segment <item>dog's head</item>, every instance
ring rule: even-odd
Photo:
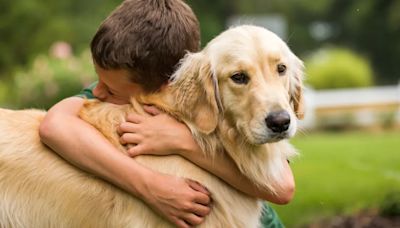
[[[176,93],[177,109],[186,115],[199,131],[207,134],[214,131],[221,116],[237,129],[238,133],[244,137],[250,144],[261,144],[291,137],[295,134],[297,126],[296,122],[303,117],[303,101],[302,90],[303,64],[290,50],[286,44],[275,34],[263,28],[254,26],[240,26],[225,31],[214,39],[199,53],[190,53],[183,59],[180,67],[172,78],[172,82],[178,88]]]

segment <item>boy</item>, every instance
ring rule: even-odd
[[[180,0],[126,0],[104,21],[91,42],[91,50],[96,71],[99,81],[86,91],[87,98],[95,97],[102,101],[118,104],[128,104],[130,97],[142,93],[157,91],[168,82],[168,76],[172,74],[174,67],[187,51],[196,52],[199,47],[199,31],[197,19],[189,7]],[[187,227],[200,224],[210,211],[210,194],[203,186],[194,181],[159,173],[142,166],[117,150],[95,129],[78,117],[78,113],[84,102],[81,97],[72,97],[63,100],[51,108],[40,126],[40,134],[42,141],[67,160],[81,168],[97,175],[143,200],[157,212],[179,227]],[[211,164],[203,157],[186,126],[152,107],[146,107],[146,110],[155,116],[146,118],[136,115],[129,115],[126,122],[120,125],[121,142],[138,144],[130,152],[132,156],[142,153],[167,154],[178,153],[193,162],[215,174],[236,188],[252,196],[265,199],[277,203],[286,203],[292,198],[294,186],[293,178],[289,167],[282,192],[276,196],[264,189],[258,189],[247,178],[242,175],[232,161],[224,155],[217,157],[217,161]],[[219,163],[218,167],[211,166]]]

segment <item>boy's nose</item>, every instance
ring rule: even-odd
[[[94,96],[98,99],[102,101],[104,101],[107,97],[107,93],[104,88],[104,86],[103,86],[99,83],[93,90],[93,92],[92,90]]]

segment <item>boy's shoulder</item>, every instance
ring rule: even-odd
[[[93,99],[97,98],[93,95],[93,90],[96,86],[98,83],[98,81],[95,82],[91,84],[87,87],[82,90],[81,90],[79,94],[78,94],[74,96],[79,97],[87,99]]]

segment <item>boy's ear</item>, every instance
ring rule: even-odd
[[[293,77],[291,78],[291,82],[290,95],[293,106],[294,112],[299,120],[304,118],[304,100],[303,89],[304,67],[303,62],[295,56],[294,55],[295,60],[294,58],[295,63],[294,64],[295,68],[293,72]]]
[[[180,112],[185,114],[184,118],[195,126],[201,133],[208,134],[214,131],[218,123],[220,113],[223,112],[222,103],[219,95],[218,82],[216,76],[212,72],[209,61],[203,53],[195,53],[193,54],[189,54],[183,59],[182,64],[173,77],[172,85],[174,87],[176,106]]]

